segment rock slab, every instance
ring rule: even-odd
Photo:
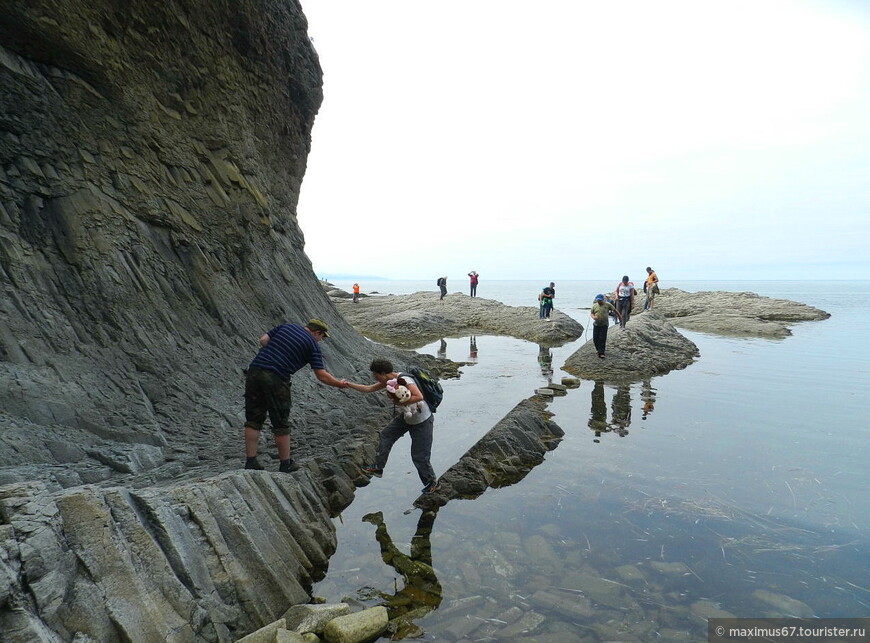
[[[697,346],[678,332],[674,327],[658,310],[654,309],[631,317],[624,331],[618,325],[609,327],[606,346],[606,358],[600,359],[591,340],[582,346],[565,361],[564,370],[581,378],[615,382],[640,380],[685,367],[692,363],[699,354]]]

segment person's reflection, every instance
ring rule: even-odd
[[[541,374],[547,379],[548,383],[551,381],[553,375],[552,360],[552,355],[550,349],[544,346],[539,345],[538,362],[541,369]]]
[[[469,355],[469,360],[472,364],[477,362],[478,352],[476,340],[476,336],[470,336]]]
[[[589,428],[593,431],[595,437],[594,442],[598,443],[601,433],[609,430],[607,420],[607,408],[604,395],[604,385],[602,381],[596,381],[592,390],[592,401],[590,418],[588,424]]]
[[[442,588],[433,569],[430,537],[437,513],[436,509],[422,511],[410,547],[410,555],[406,555],[395,546],[387,531],[381,511],[367,514],[361,519],[376,526],[376,538],[380,546],[383,561],[392,567],[403,577],[404,587],[393,594],[379,593],[384,602],[390,621],[413,611],[413,619],[418,619],[433,610],[438,608],[442,600]],[[402,625],[393,635],[391,639],[396,640],[418,634],[418,629],[409,622],[404,624],[407,631],[403,633]]]
[[[649,380],[645,380],[642,382],[641,395],[641,400],[643,401],[642,412],[642,420],[645,420],[649,414],[653,412],[656,396],[656,389],[653,389]]]
[[[622,384],[618,386],[612,402],[612,425],[613,431],[621,437],[628,435],[628,430],[631,420],[631,405],[630,388],[628,384]]]
[[[442,358],[446,358],[447,346],[445,339],[441,339],[439,348],[437,352],[437,357]]]

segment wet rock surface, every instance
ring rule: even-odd
[[[333,287],[329,293],[338,310],[353,327],[372,340],[395,346],[417,348],[440,338],[470,334],[506,335],[528,340],[543,346],[558,346],[581,337],[584,329],[582,324],[558,310],[553,311],[550,321],[540,319],[537,308],[508,306],[497,301],[476,297],[472,298],[462,293],[450,293],[442,300],[439,292],[419,292],[408,295],[370,296],[354,304]]]
[[[690,365],[700,355],[697,346],[678,332],[657,308],[651,311],[631,316],[624,331],[617,325],[609,327],[604,360],[599,357],[591,340],[582,346],[566,360],[562,369],[581,378],[615,382],[641,380]]]
[[[655,301],[654,310],[664,315],[676,326],[691,330],[722,335],[771,338],[782,338],[791,335],[790,326],[799,322],[823,320],[830,317],[829,313],[808,305],[788,300],[763,297],[751,292],[734,292],[712,291],[688,292],[675,288],[662,289]]]

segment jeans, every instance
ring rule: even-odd
[[[430,417],[420,424],[412,425],[405,423],[403,415],[398,414],[380,434],[378,452],[375,465],[380,469],[384,469],[392,448],[396,441],[406,433],[410,432],[411,440],[411,458],[422,483],[426,485],[437,480],[435,473],[430,461],[433,438],[434,416]]]

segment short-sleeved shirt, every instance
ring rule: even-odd
[[[616,292],[618,297],[622,299],[631,297],[634,287],[634,283],[630,281],[627,284],[620,281],[616,288]]]
[[[658,281],[657,275],[653,270],[648,276],[646,280],[646,284],[648,288]]]
[[[595,319],[594,324],[597,326],[609,326],[609,312],[615,311],[615,307],[610,302],[594,302],[591,309],[591,312]]]
[[[404,419],[405,423],[409,425],[417,425],[429,419],[432,415],[430,408],[424,398],[420,403],[422,407],[419,412],[415,413],[409,418]],[[398,377],[407,383],[409,382],[420,389],[419,385],[413,377],[404,373],[399,373]]]
[[[313,371],[324,369],[321,350],[316,340],[303,326],[296,324],[283,324],[268,331],[269,340],[267,344],[260,349],[250,366],[275,371],[285,380],[290,378],[292,374],[309,363]]]

